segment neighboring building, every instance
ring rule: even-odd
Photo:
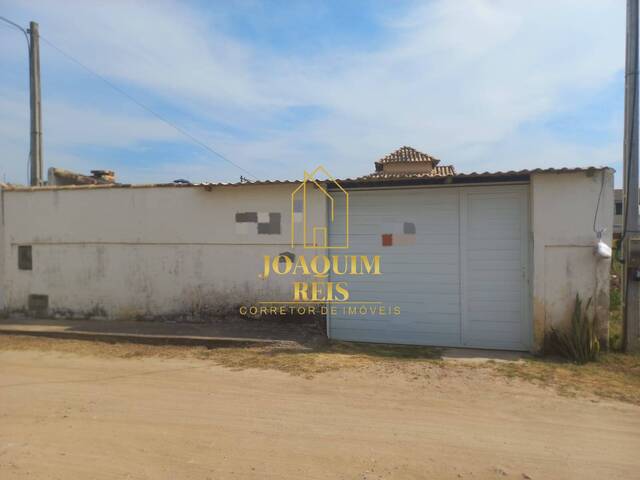
[[[387,155],[375,163],[375,172],[360,178],[368,179],[418,178],[450,176],[455,175],[455,171],[453,166],[439,166],[440,160],[407,146],[404,146],[399,149]]]
[[[623,189],[614,189],[614,216],[613,229],[614,237],[618,238],[621,236],[623,225]],[[640,190],[639,193],[640,196]]]
[[[115,172],[108,170],[91,170],[91,175],[85,175],[58,168],[50,167],[48,171],[47,186],[89,185],[112,184],[116,183],[115,181]]]
[[[374,175],[337,181],[349,195],[335,195],[335,221],[330,223],[330,202],[322,188],[331,194],[338,188],[329,181],[307,191],[307,218],[314,227],[327,228],[329,245],[342,245],[349,227],[349,252],[359,255],[381,255],[381,276],[347,275],[327,280],[348,282],[352,302],[379,302],[383,306],[400,306],[400,315],[351,317],[338,309],[327,316],[329,337],[346,340],[540,351],[549,328],[569,323],[576,295],[592,299],[589,313],[597,318],[598,334],[605,342],[608,334],[609,278],[610,260],[594,256],[594,226],[607,229],[602,240],[610,244],[613,219],[613,170],[606,168],[540,169],[504,172],[458,174],[429,155],[404,147],[377,162]],[[2,229],[0,237],[0,307],[8,313],[31,309],[51,314],[77,316],[98,315],[113,318],[178,318],[195,313],[234,313],[239,305],[290,297],[291,278],[260,275],[262,255],[292,257],[326,249],[307,250],[298,242],[290,246],[297,212],[291,196],[300,182],[266,181],[234,184],[103,185],[6,188],[2,190]],[[343,210],[348,197],[349,223],[342,221]]]
[[[619,237],[621,235],[623,226],[623,193],[622,189],[614,189],[614,212],[613,229],[613,233],[615,237]]]

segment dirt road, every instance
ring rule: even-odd
[[[269,370],[232,370],[204,360],[145,357],[124,359],[48,351],[0,351],[0,479],[297,479],[631,479],[640,477],[640,407],[618,402],[563,397],[525,382],[500,379],[472,367],[449,372],[445,365],[421,376],[397,375],[374,368],[346,369],[321,374],[309,379]]]

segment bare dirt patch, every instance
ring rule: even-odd
[[[564,396],[586,395],[606,399],[612,399],[640,405],[640,355],[628,355],[617,353],[603,354],[598,362],[580,366],[560,359],[532,359],[513,361],[495,361],[491,360],[468,362],[441,358],[442,349],[424,347],[398,346],[334,342],[325,346],[313,348],[301,346],[293,342],[283,342],[274,346],[247,348],[218,348],[146,345],[127,343],[109,343],[74,340],[50,339],[39,337],[0,335],[0,350],[32,350],[64,352],[85,355],[120,358],[153,357],[168,359],[186,359],[207,360],[219,365],[236,370],[249,369],[275,370],[310,379],[319,374],[346,369],[365,369],[378,375],[401,375],[413,380],[459,374],[469,374],[530,382],[538,386],[552,389]]]
[[[412,380],[460,375],[472,375],[530,382],[540,387],[549,388],[564,396],[586,395],[598,398],[618,400],[640,405],[640,355],[613,353],[602,355],[600,361],[584,365],[576,365],[560,359],[532,359],[513,361],[467,361],[441,360],[442,349],[423,347],[380,345],[336,342],[317,348],[304,347],[292,342],[284,342],[272,346],[248,348],[217,348],[110,343],[75,340],[50,339],[39,337],[0,335],[0,350],[30,350],[62,352],[103,357],[123,358],[152,357],[167,359],[183,359],[206,360],[234,370],[250,369],[275,370],[310,379],[319,374],[347,369],[366,370],[382,376],[399,375]]]
[[[499,373],[502,363],[489,367],[439,360],[436,350],[337,344],[322,352],[286,347],[267,349],[202,349],[0,336],[0,478],[63,479],[225,479],[229,478],[264,479],[480,479],[633,478],[640,469],[640,407],[626,403],[563,396],[515,376]]]

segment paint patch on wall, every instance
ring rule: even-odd
[[[383,232],[381,238],[382,242],[382,246],[408,246],[415,245],[416,241],[416,226],[414,222],[395,222],[391,223],[386,223],[381,226]]]
[[[241,235],[247,235],[249,232],[249,223],[235,223],[235,230],[236,234]]]
[[[235,214],[236,228],[236,234],[241,235],[247,235],[253,227],[249,226],[255,223],[258,234],[281,234],[281,213],[277,212],[239,212]]]
[[[257,212],[240,212],[235,214],[235,221],[238,223],[254,223],[258,222],[258,216]]]
[[[294,199],[293,219],[295,223],[301,223],[303,220],[303,215],[304,203],[302,199],[296,199],[295,201]]]
[[[416,234],[416,230],[415,223],[411,222],[404,222],[403,225],[403,234],[415,235]]]
[[[269,213],[267,217],[267,222],[258,222],[258,234],[281,234],[281,213]]]
[[[394,235],[393,244],[399,246],[406,246],[415,245],[416,241],[416,235],[412,234],[397,234],[399,235]]]

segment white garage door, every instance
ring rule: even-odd
[[[335,305],[328,322],[329,334],[332,338],[345,340],[444,346],[460,346],[527,350],[530,344],[527,273],[528,257],[528,191],[526,185],[497,187],[468,187],[362,190],[350,192],[350,255],[380,255],[382,275],[378,276],[367,275],[339,276],[331,280],[348,282],[350,305]],[[344,242],[344,228],[337,227],[329,230],[332,243]],[[336,205],[336,212],[344,212],[343,205]],[[353,308],[363,308],[354,316]],[[401,313],[395,314],[394,307],[398,307]],[[369,313],[363,314],[365,306]]]

